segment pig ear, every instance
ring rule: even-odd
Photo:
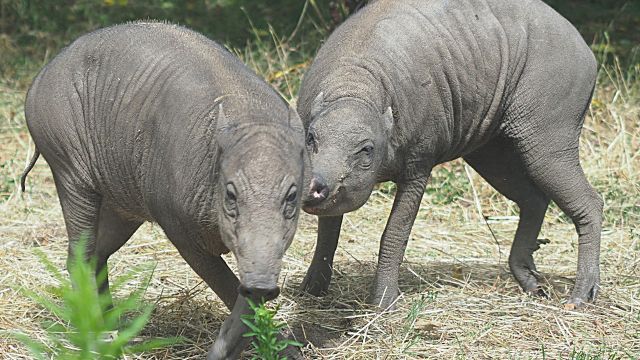
[[[391,107],[389,106],[383,115],[383,122],[387,133],[390,133],[392,129],[394,124],[394,120],[393,111]]]
[[[295,104],[290,104],[289,106],[288,121],[288,125],[296,132],[303,135],[304,133],[304,127],[302,122],[296,109]]]
[[[221,103],[215,107],[215,109],[209,114],[216,122],[216,138],[219,148],[226,148],[228,144],[232,128],[229,120],[224,111],[222,103]]]
[[[321,113],[324,107],[324,96],[323,92],[320,92],[313,101],[312,103],[311,112],[311,118],[314,119]]]
[[[229,128],[229,122],[224,112],[222,102],[220,102],[215,108],[212,112],[212,115],[215,120],[216,118],[216,123],[217,133],[219,133]]]

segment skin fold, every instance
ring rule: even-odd
[[[336,249],[343,214],[357,209],[367,201],[375,184],[391,180],[398,186],[394,204],[381,240],[377,270],[369,302],[389,309],[398,295],[398,271],[431,170],[436,165],[461,157],[498,191],[517,204],[520,210],[520,219],[509,258],[511,272],[525,291],[543,295],[532,255],[539,246],[537,238],[548,205],[551,199],[573,220],[578,234],[578,265],[575,285],[567,304],[573,306],[595,299],[599,286],[599,256],[603,201],[587,181],[579,161],[579,137],[596,80],[596,60],[575,27],[540,0],[490,0],[468,1],[420,0],[376,0],[353,15],[327,39],[304,78],[299,95],[298,109],[305,127],[312,172],[303,205],[305,211],[320,216],[316,252],[301,288],[314,295],[326,294],[331,278],[333,255]]]
[[[303,128],[297,113],[270,87],[221,46],[190,30],[169,24],[139,22],[102,29],[83,36],[66,48],[39,73],[28,93],[25,110],[28,127],[38,149],[51,167],[69,236],[69,252],[81,236],[88,237],[88,257],[97,257],[98,271],[106,268],[109,256],[120,248],[144,221],[157,222],[186,261],[232,311],[224,323],[206,359],[236,359],[250,339],[241,337],[248,330],[240,320],[241,315],[250,312],[246,298],[271,300],[280,293],[277,283],[283,255],[293,239],[299,212],[305,154]],[[239,278],[230,270],[221,255],[231,251],[237,259]],[[100,285],[100,291],[108,292],[108,280]]]

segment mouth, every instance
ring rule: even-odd
[[[316,199],[312,197],[303,203],[302,209],[306,212],[313,215],[323,214],[325,212],[335,206],[339,203],[339,196],[343,194],[344,190],[344,186],[338,186],[338,188],[325,199],[318,203]]]
[[[278,297],[280,293],[280,288],[277,286],[267,288],[251,287],[246,286],[242,283],[238,288],[238,293],[246,298],[251,299],[256,302],[265,301],[270,301]]]
[[[321,210],[320,208],[316,207],[307,207],[303,206],[303,210],[309,214],[314,215],[318,215],[318,214]]]

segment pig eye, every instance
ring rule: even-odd
[[[371,154],[373,150],[373,146],[369,145],[368,145],[364,147],[359,151],[359,152],[363,154],[369,155]]]
[[[297,208],[297,200],[298,196],[297,191],[297,187],[294,185],[292,185],[287,194],[285,199],[284,210],[284,216],[288,219],[293,218],[296,212]]]
[[[371,165],[372,161],[373,147],[372,145],[366,145],[359,150],[356,155],[358,156],[360,167],[364,169],[368,169]]]
[[[233,184],[229,183],[226,187],[224,203],[224,209],[226,214],[234,219],[237,215],[237,198],[235,192],[235,188]]]
[[[287,196],[286,201],[290,203],[294,203],[297,198],[297,191],[293,191]]]

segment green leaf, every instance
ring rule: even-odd
[[[153,350],[166,347],[184,343],[186,342],[186,338],[182,337],[171,337],[169,338],[163,338],[151,339],[139,344],[130,345],[125,348],[125,353],[130,354],[134,354]]]
[[[45,267],[58,281],[59,285],[47,288],[43,295],[27,289],[17,289],[25,296],[33,300],[62,321],[49,321],[42,323],[48,338],[46,343],[39,343],[23,335],[17,336],[34,354],[37,359],[47,359],[52,358],[70,360],[114,359],[119,358],[125,353],[134,353],[171,345],[180,342],[182,338],[152,339],[140,344],[127,346],[128,342],[139,334],[151,316],[153,306],[144,304],[142,300],[150,281],[151,275],[143,277],[141,285],[120,302],[115,302],[111,310],[107,306],[111,303],[109,294],[98,294],[97,284],[106,277],[106,273],[101,273],[96,276],[94,260],[87,261],[85,257],[86,241],[80,240],[74,250],[74,254],[69,264],[69,278],[64,278],[41,251],[38,255]],[[150,266],[137,267],[115,281],[119,287],[135,278],[144,269],[155,269],[155,265]],[[108,339],[112,331],[118,328],[120,318],[131,313],[139,313],[133,319],[122,326],[113,340]]]
[[[255,358],[262,359],[283,359],[278,356],[278,352],[285,349],[289,346],[303,346],[292,340],[278,338],[279,332],[286,324],[283,322],[275,322],[274,318],[278,308],[274,310],[267,308],[263,301],[257,305],[249,299],[247,301],[254,314],[241,315],[241,321],[251,330],[242,335],[245,337],[252,337],[255,339],[250,343],[257,354]]]
[[[31,339],[30,337],[25,334],[19,333],[10,333],[13,337],[27,347],[33,357],[38,360],[44,360],[47,358],[43,355],[47,353],[47,348],[44,344]]]
[[[150,317],[152,310],[153,310],[151,306],[148,306],[143,313],[134,319],[128,327],[120,331],[117,336],[111,344],[112,347],[119,348],[123,347],[144,328]]]

